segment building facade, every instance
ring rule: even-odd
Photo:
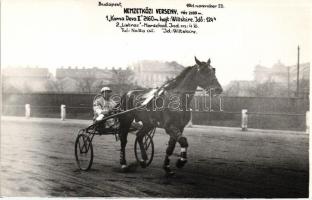
[[[283,83],[288,84],[288,78],[290,82],[298,80],[297,79],[297,65],[295,65],[287,66],[282,63],[279,61],[270,68],[259,65],[255,65],[254,76],[254,80],[258,83],[263,83],[269,81],[275,82],[278,83]],[[310,68],[310,63],[301,63],[299,67],[299,80],[309,80]]]
[[[95,67],[91,68],[66,67],[57,68],[54,76],[49,72],[48,68],[30,67],[11,67],[2,69],[3,87],[4,91],[29,92],[53,92],[86,93],[95,93],[99,91],[99,89],[105,85],[116,86],[116,88],[121,87],[125,89],[138,88],[152,88],[159,87],[167,81],[177,76],[184,68],[183,66],[175,62],[143,61],[134,64],[133,66],[126,69],[114,69],[116,68],[108,69],[103,69]]]
[[[65,68],[61,67],[61,68],[56,69],[56,79],[60,80],[65,78],[80,79],[86,79],[90,78],[95,79],[101,79],[106,82],[110,84],[113,74],[112,70],[104,69],[100,69],[96,67],[91,68],[87,68],[83,67],[82,68],[74,67],[75,68],[69,67]]]
[[[293,65],[287,66],[279,61],[270,68],[259,65],[255,66],[254,75],[254,79],[257,84],[271,83],[277,86],[282,89],[287,90],[287,96],[292,96],[296,95],[297,87],[297,65]],[[309,94],[310,69],[310,63],[301,63],[299,66],[299,96],[308,96]]]
[[[177,76],[184,68],[184,67],[176,62],[169,62],[149,61],[140,61],[142,62],[135,63],[132,67],[132,68],[134,72],[134,81],[136,85],[147,88],[153,88],[158,87],[165,83],[167,81]]]
[[[51,84],[50,79],[52,76],[49,71],[48,68],[30,67],[11,67],[7,68],[3,68],[2,71],[2,75],[3,91],[6,92],[45,92],[45,91],[53,89],[53,84]]]

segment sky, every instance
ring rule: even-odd
[[[121,2],[123,7],[154,8],[170,8],[192,10],[186,7],[186,3],[203,4],[224,4],[224,9],[198,9],[206,16],[217,17],[214,23],[201,24],[198,34],[165,34],[160,32],[152,34],[132,33],[123,33],[112,24],[106,21],[105,16],[113,14],[120,15],[124,12],[121,8],[101,7],[96,0],[1,0],[1,67],[24,66],[32,66],[47,67],[53,72],[55,68],[63,66],[94,67],[120,67],[124,68],[138,61],[143,60],[175,61],[185,66],[195,65],[194,56],[203,61],[211,60],[211,65],[217,69],[217,76],[221,84],[226,84],[233,80],[252,80],[254,67],[258,64],[269,67],[280,61],[287,65],[293,65],[297,63],[297,46],[300,45],[300,62],[311,62],[312,38],[312,1],[304,0],[291,1],[287,0],[259,0],[249,1],[245,0],[191,1],[178,0],[164,1],[137,0],[105,1],[101,2]]]

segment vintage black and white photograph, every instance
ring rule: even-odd
[[[167,1],[123,0],[1,0],[1,168],[0,197],[76,197],[169,198],[309,198],[310,69],[312,48],[312,2],[308,0],[274,0],[270,1],[224,0],[173,0]]]

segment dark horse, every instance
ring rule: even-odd
[[[174,80],[168,81],[165,85],[161,94],[148,103],[144,109],[139,109],[125,114],[120,117],[120,139],[121,145],[120,158],[120,162],[122,169],[127,166],[126,162],[125,149],[127,142],[127,137],[129,129],[133,120],[142,122],[143,126],[137,133],[140,148],[143,160],[140,163],[142,167],[146,166],[147,155],[142,142],[144,135],[157,126],[165,129],[166,133],[170,136],[163,167],[168,174],[173,174],[173,173],[170,167],[170,160],[169,158],[173,153],[177,141],[180,145],[181,149],[181,154],[175,165],[179,168],[183,167],[187,160],[187,151],[188,143],[186,137],[183,136],[183,131],[190,119],[190,111],[189,109],[190,103],[198,86],[206,90],[213,90],[215,94],[219,94],[222,92],[222,88],[216,77],[215,70],[210,64],[210,59],[206,62],[201,62],[195,57],[196,65],[185,68]],[[138,98],[149,91],[131,91],[121,97],[121,109],[126,110],[133,108],[139,105],[137,101]],[[158,105],[156,110],[154,105]]]

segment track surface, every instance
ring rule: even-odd
[[[114,136],[103,136],[94,138],[94,162],[91,170],[87,172],[80,172],[75,164],[74,151],[75,131],[86,126],[90,122],[48,120],[26,120],[2,118],[1,127],[1,196],[98,196],[135,197],[236,197],[308,197],[309,162],[308,157],[308,135],[296,132],[251,130],[243,133],[239,129],[229,128],[206,127],[186,129],[185,134],[189,142],[189,161],[183,169],[177,170],[174,177],[166,178],[161,168],[168,139],[169,139],[162,129],[157,130],[154,138],[155,148],[155,156],[151,165],[146,169],[137,168],[128,173],[121,173],[119,169],[119,142],[115,142]],[[135,136],[130,134],[128,138],[127,154],[128,164],[135,161],[133,147]],[[171,161],[175,161],[179,151],[177,147]]]

